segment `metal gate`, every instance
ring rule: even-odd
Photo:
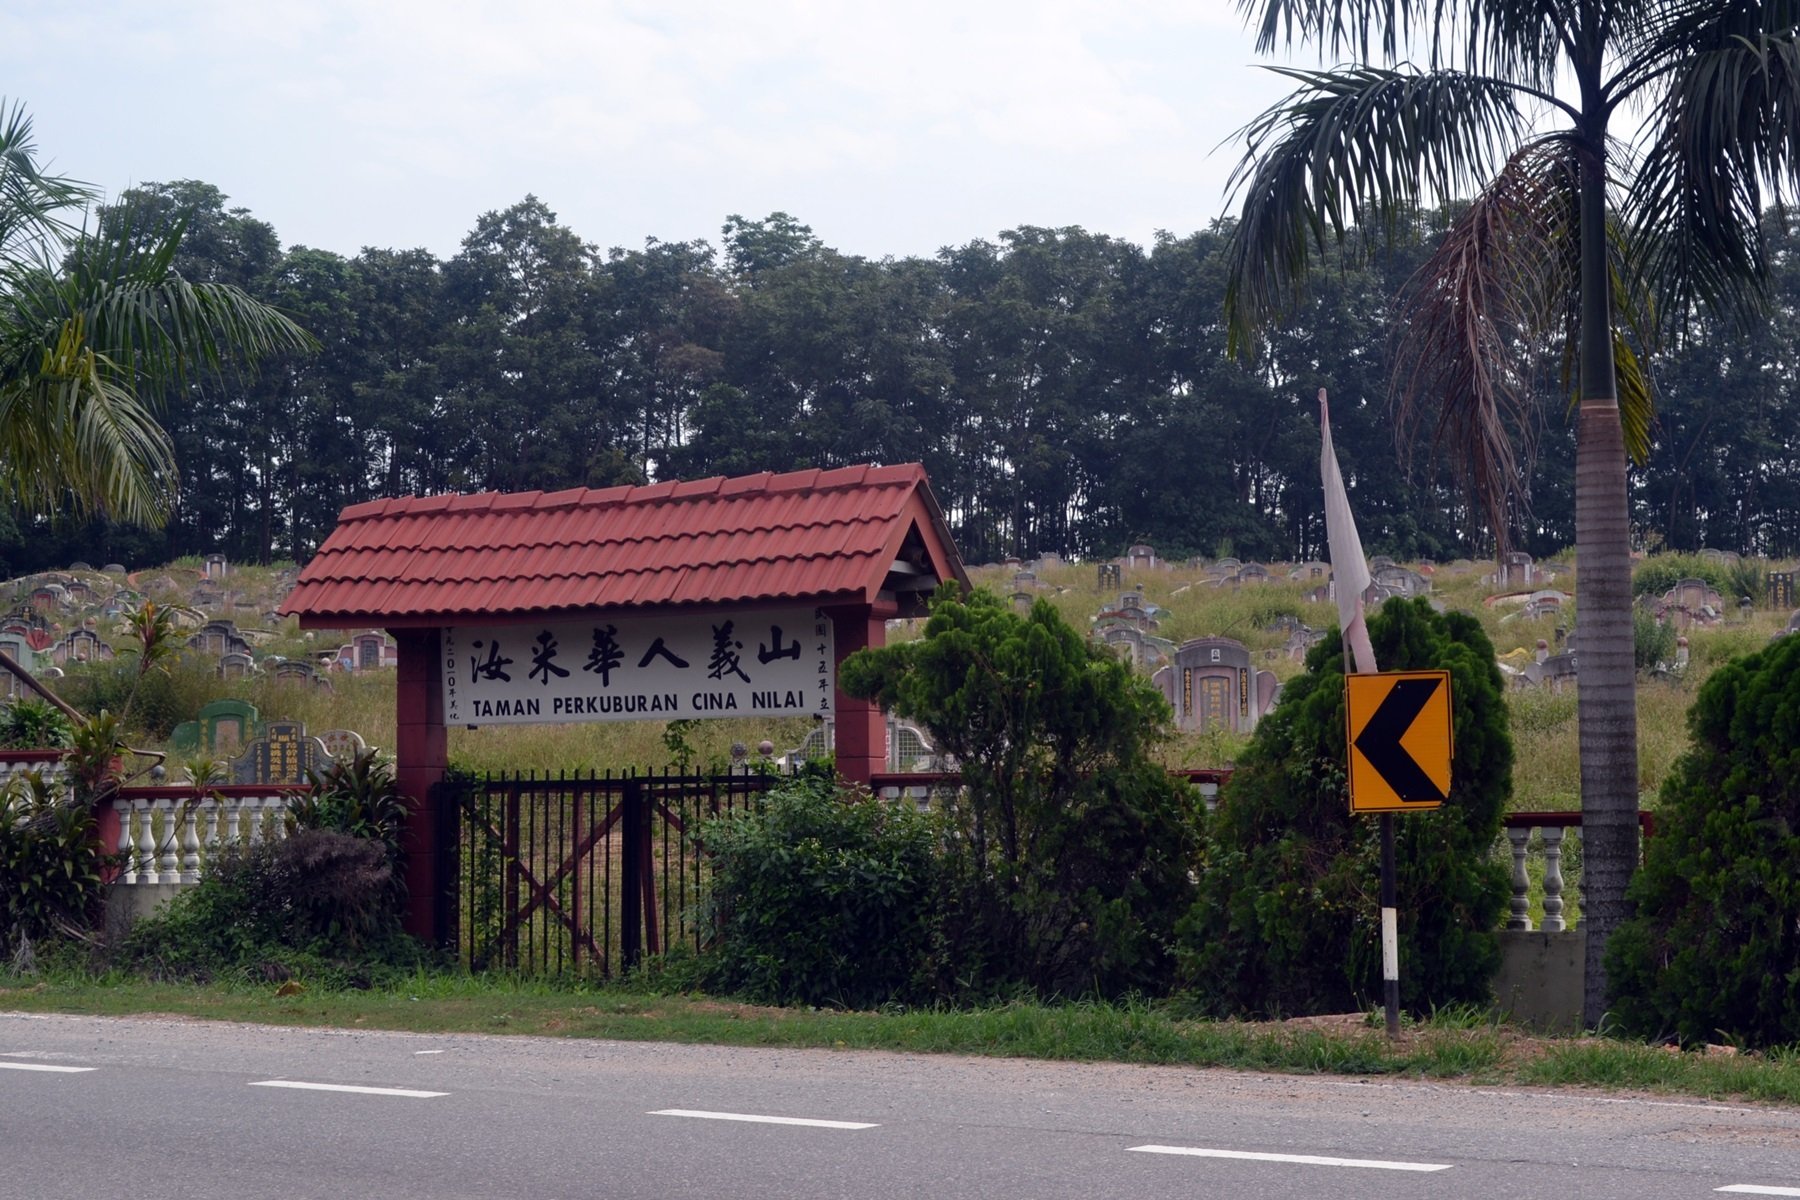
[[[446,821],[441,878],[454,881],[454,893],[445,893],[448,942],[468,969],[543,974],[618,975],[643,957],[683,943],[699,949],[710,935],[701,908],[708,877],[706,858],[694,835],[705,818],[752,806],[778,777],[759,775],[608,774],[525,775],[454,779],[437,786],[439,813],[456,818]]]

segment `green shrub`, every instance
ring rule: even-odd
[[[1672,666],[1675,660],[1677,634],[1672,625],[1657,621],[1655,615],[1641,607],[1633,607],[1634,661],[1637,671],[1649,671],[1661,663]]]
[[[1044,996],[1164,991],[1173,979],[1175,925],[1193,898],[1191,871],[1200,831],[1196,799],[1187,785],[1172,780],[1150,753],[1167,735],[1169,709],[1160,693],[1108,650],[1091,644],[1041,599],[1023,616],[990,592],[976,591],[964,600],[948,585],[935,596],[922,639],[852,654],[840,670],[840,686],[927,726],[940,750],[957,757],[964,787],[947,804],[944,992],[963,998],[1026,987]]]
[[[761,808],[709,821],[700,838],[714,862],[710,901],[718,936],[702,962],[707,985],[761,1001],[866,1008],[917,993],[930,949],[937,899],[934,821],[907,804],[890,805],[822,778],[802,777],[771,790]]]
[[[401,834],[406,822],[407,806],[397,787],[392,764],[372,748],[362,748],[349,759],[336,759],[323,769],[307,771],[308,792],[289,803],[288,821],[291,828],[334,831],[355,837],[376,839],[385,847],[390,859],[398,865],[401,855]]]
[[[1692,554],[1659,554],[1648,557],[1634,567],[1632,584],[1634,596],[1653,595],[1660,597],[1683,579],[1700,579],[1720,593],[1722,602],[1729,608],[1735,605],[1737,596],[1733,594],[1734,577],[1726,565],[1708,561]]]
[[[393,865],[380,841],[322,829],[301,829],[285,838],[221,852],[209,862],[200,883],[178,894],[161,912],[134,924],[122,950],[125,964],[159,978],[211,978],[282,979],[302,973],[355,983],[385,966],[404,967],[417,964],[423,949],[399,931],[403,894]]]
[[[1664,782],[1657,814],[1657,828],[1629,892],[1636,914],[1615,932],[1608,947],[1607,971],[1614,993],[1614,1013],[1629,1030],[1694,1042],[1727,1040],[1761,1046],[1800,1041],[1800,637],[1787,636],[1761,651],[1719,668],[1700,689],[1689,716],[1692,743]]]
[[[92,811],[71,803],[32,771],[11,778],[0,791],[0,965],[10,960],[23,944],[61,935],[83,935],[94,927],[102,897],[101,872],[105,864]]]
[[[1379,929],[1379,820],[1349,814],[1342,646],[1335,631],[1309,653],[1306,673],[1288,682],[1276,710],[1262,721],[1208,825],[1198,900],[1181,926],[1183,977],[1203,1007],[1220,1014],[1291,1015],[1365,1008],[1381,996]],[[1513,753],[1502,687],[1490,642],[1475,619],[1459,612],[1439,615],[1422,599],[1389,601],[1368,623],[1377,659],[1385,670],[1446,669],[1451,672],[1454,755],[1450,797],[1441,809],[1395,817],[1402,1004],[1416,1014],[1454,1003],[1485,1003],[1499,954],[1496,927],[1509,894],[1507,869],[1492,853],[1510,786]]]
[[[0,749],[18,750],[67,748],[71,743],[74,725],[66,714],[48,701],[32,697],[20,697],[0,707]]]

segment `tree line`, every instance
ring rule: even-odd
[[[137,187],[97,216],[102,234],[147,239],[186,219],[175,268],[189,281],[232,284],[284,310],[321,343],[316,352],[279,354],[251,373],[191,377],[162,391],[160,415],[182,473],[179,498],[164,529],[0,512],[0,560],[13,573],[87,560],[141,564],[218,550],[240,561],[305,560],[346,505],[385,495],[608,485],[872,461],[923,461],[966,558],[1111,555],[1140,540],[1166,554],[1295,560],[1323,554],[1315,390],[1330,389],[1336,446],[1370,552],[1441,559],[1492,553],[1492,533],[1427,445],[1396,446],[1388,400],[1395,297],[1449,222],[1449,212],[1424,213],[1392,243],[1333,252],[1296,317],[1267,334],[1251,361],[1227,360],[1223,308],[1229,223],[1144,246],[1078,228],[1021,227],[922,257],[872,259],[835,252],[791,215],[726,219],[719,239],[599,250],[533,197],[482,217],[447,261],[423,250],[366,249],[353,257],[281,242],[275,229],[205,182],[185,181]],[[1633,519],[1648,545],[1800,555],[1800,425],[1793,348],[1800,340],[1800,266],[1794,220],[1772,210],[1765,219],[1780,302],[1772,319],[1747,335],[1705,326],[1682,350],[1649,358],[1657,401],[1653,454],[1632,476]],[[1517,513],[1516,543],[1541,555],[1573,543],[1573,437],[1557,363],[1546,362],[1537,390],[1529,508]]]

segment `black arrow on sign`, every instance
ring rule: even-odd
[[[1384,698],[1354,741],[1355,747],[1389,786],[1401,802],[1443,802],[1446,798],[1434,782],[1400,743],[1421,711],[1430,701],[1441,683],[1439,679],[1399,679]]]

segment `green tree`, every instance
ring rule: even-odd
[[[279,350],[305,347],[310,339],[288,319],[231,284],[187,280],[172,265],[185,227],[181,224],[147,235],[135,212],[120,213],[111,230],[91,233],[71,226],[61,214],[95,198],[86,186],[39,169],[29,114],[18,103],[0,109],[0,486],[27,511],[103,510],[129,521],[159,525],[177,494],[176,463],[169,440],[145,398],[199,366],[212,369]]]
[[[1800,7],[1790,0],[1570,0],[1552,5],[1532,0],[1240,0],[1264,51],[1304,43],[1352,64],[1331,70],[1281,69],[1300,87],[1250,125],[1237,181],[1245,200],[1234,240],[1227,308],[1239,350],[1262,322],[1291,305],[1314,252],[1355,225],[1392,232],[1413,219],[1422,198],[1478,193],[1418,276],[1404,309],[1404,358],[1397,368],[1402,424],[1423,419],[1484,501],[1493,534],[1504,543],[1520,483],[1513,436],[1528,415],[1519,380],[1522,354],[1548,336],[1560,339],[1576,408],[1575,520],[1580,570],[1580,745],[1587,952],[1585,1019],[1595,1025],[1606,1011],[1605,942],[1626,914],[1625,891],[1637,858],[1637,753],[1630,589],[1627,451],[1646,453],[1650,402],[1632,340],[1681,326],[1697,308],[1744,313],[1761,303],[1767,261],[1759,223],[1765,186],[1782,193],[1800,167],[1792,148],[1800,137]],[[1645,118],[1634,152],[1620,152],[1610,139],[1623,111]]]
[[[1800,1036],[1800,791],[1793,783],[1800,774],[1800,637],[1789,635],[1762,651],[1727,664],[1705,682],[1689,714],[1692,743],[1664,783],[1655,836],[1647,844],[1645,862],[1630,891],[1636,914],[1619,929],[1609,950],[1609,966],[1617,991],[1615,1011],[1624,1026],[1647,1035],[1674,1035],[1687,1043],[1728,1040],[1759,1046],[1793,1044]]]
[[[953,831],[946,848],[947,969],[981,991],[1020,983],[1050,995],[1164,989],[1171,975],[1174,926],[1193,896],[1190,868],[1199,832],[1191,789],[1174,781],[1148,753],[1167,729],[1168,707],[1160,694],[1115,655],[1090,644],[1041,599],[1023,616],[985,590],[963,599],[948,584],[935,597],[922,639],[855,653],[841,666],[840,685],[851,695],[876,699],[894,713],[921,721],[959,763],[965,789],[947,811]]]
[[[1367,1006],[1380,995],[1378,822],[1349,812],[1342,644],[1335,632],[1308,654],[1307,673],[1288,682],[1276,710],[1263,720],[1208,824],[1198,902],[1182,926],[1184,977],[1201,1001],[1218,1012],[1291,1015]],[[1400,817],[1396,834],[1397,891],[1400,900],[1401,1002],[1414,1013],[1451,1003],[1486,1004],[1499,955],[1496,927],[1508,896],[1506,869],[1491,853],[1511,788],[1512,749],[1502,685],[1491,644],[1476,619],[1462,613],[1437,614],[1424,598],[1388,601],[1368,622],[1378,661],[1392,669],[1441,669],[1451,671],[1454,756],[1450,793],[1443,808]]]

